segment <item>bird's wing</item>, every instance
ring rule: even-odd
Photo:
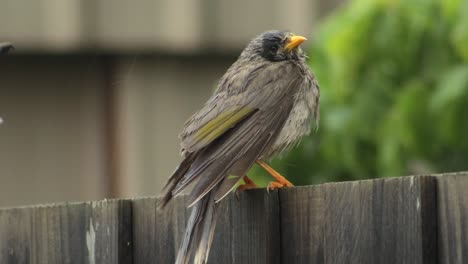
[[[183,178],[173,190],[173,195],[177,195],[181,192],[192,182],[196,179],[198,180],[191,193],[189,200],[190,205],[195,203],[204,196],[218,184],[220,185],[215,196],[216,201],[220,200],[233,188],[236,183],[247,171],[260,156],[266,148],[273,144],[277,136],[288,117],[292,106],[292,99],[285,99],[280,105],[257,111],[252,115],[221,136],[214,142],[206,147],[200,154]],[[233,178],[227,177],[231,175],[238,179],[237,181]]]
[[[221,187],[216,195],[216,200],[222,199],[232,188],[237,180],[225,180],[227,175],[234,175],[240,178],[250,168],[255,161],[272,142],[288,117],[294,100],[292,96],[293,89],[297,89],[301,80],[300,76],[295,76],[295,71],[290,69],[288,64],[283,64],[283,67],[267,69],[251,81],[250,92],[247,96],[248,100],[243,101],[245,105],[255,110],[228,129],[200,151],[198,156],[189,169],[172,190],[172,195],[176,196],[195,180],[199,179],[191,194],[191,202],[195,203],[206,194],[215,186],[222,181]],[[277,75],[287,68],[293,76]]]
[[[216,92],[208,101],[203,108],[189,119],[185,125],[184,131],[180,135],[182,141],[181,145],[183,150],[190,153],[201,149],[209,144],[256,111],[276,104],[284,89],[273,89],[272,86],[281,87],[286,87],[290,81],[298,78],[301,76],[286,76],[286,74],[294,74],[298,75],[296,71],[290,68],[296,66],[289,62],[280,62],[276,63],[260,63],[257,65],[246,65],[242,68],[229,71],[223,77]]]

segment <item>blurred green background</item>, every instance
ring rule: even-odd
[[[296,184],[301,185],[333,181],[353,180],[412,174],[423,174],[467,170],[468,162],[468,1],[406,0],[355,0],[336,11],[320,25],[309,54],[310,65],[319,80],[321,91],[321,117],[319,130],[303,140],[300,146],[284,157],[274,161],[273,165]],[[254,173],[263,175],[263,184],[269,181],[257,167]]]

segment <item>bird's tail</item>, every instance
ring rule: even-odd
[[[191,256],[194,255],[194,264],[203,264],[207,262],[216,224],[216,218],[217,206],[213,196],[216,191],[212,190],[194,205],[193,206],[187,225],[184,237],[176,259],[176,264],[185,264],[189,263]]]
[[[176,264],[185,264],[189,263],[191,256],[194,256],[194,264],[202,264],[207,262],[207,261],[216,223],[216,211],[215,194],[219,188],[215,187],[201,199],[192,206],[191,214],[188,220],[184,237],[177,255]],[[159,208],[164,208],[173,197],[173,191],[177,184],[185,175],[190,168],[197,155],[189,154],[176,169],[169,179],[163,191],[163,195],[159,203]]]
[[[190,168],[192,164],[194,159],[196,158],[196,154],[189,153],[184,159],[172,174],[168,180],[168,181],[163,189],[163,192],[161,200],[159,202],[159,209],[163,209],[172,198],[174,197],[173,192],[174,188],[176,187],[178,182],[182,179]]]

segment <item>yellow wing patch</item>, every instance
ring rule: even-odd
[[[212,120],[203,125],[195,135],[195,139],[198,143],[207,144],[211,142],[218,137],[244,119],[247,115],[251,113],[254,109],[249,107],[243,106],[245,107],[238,107],[229,109],[220,114]]]

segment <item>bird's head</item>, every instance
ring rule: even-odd
[[[255,38],[250,42],[242,53],[241,57],[252,59],[263,59],[274,62],[289,60],[305,60],[305,55],[299,45],[307,39],[304,37],[295,35],[292,33],[284,31],[272,30],[270,31],[266,31]]]

